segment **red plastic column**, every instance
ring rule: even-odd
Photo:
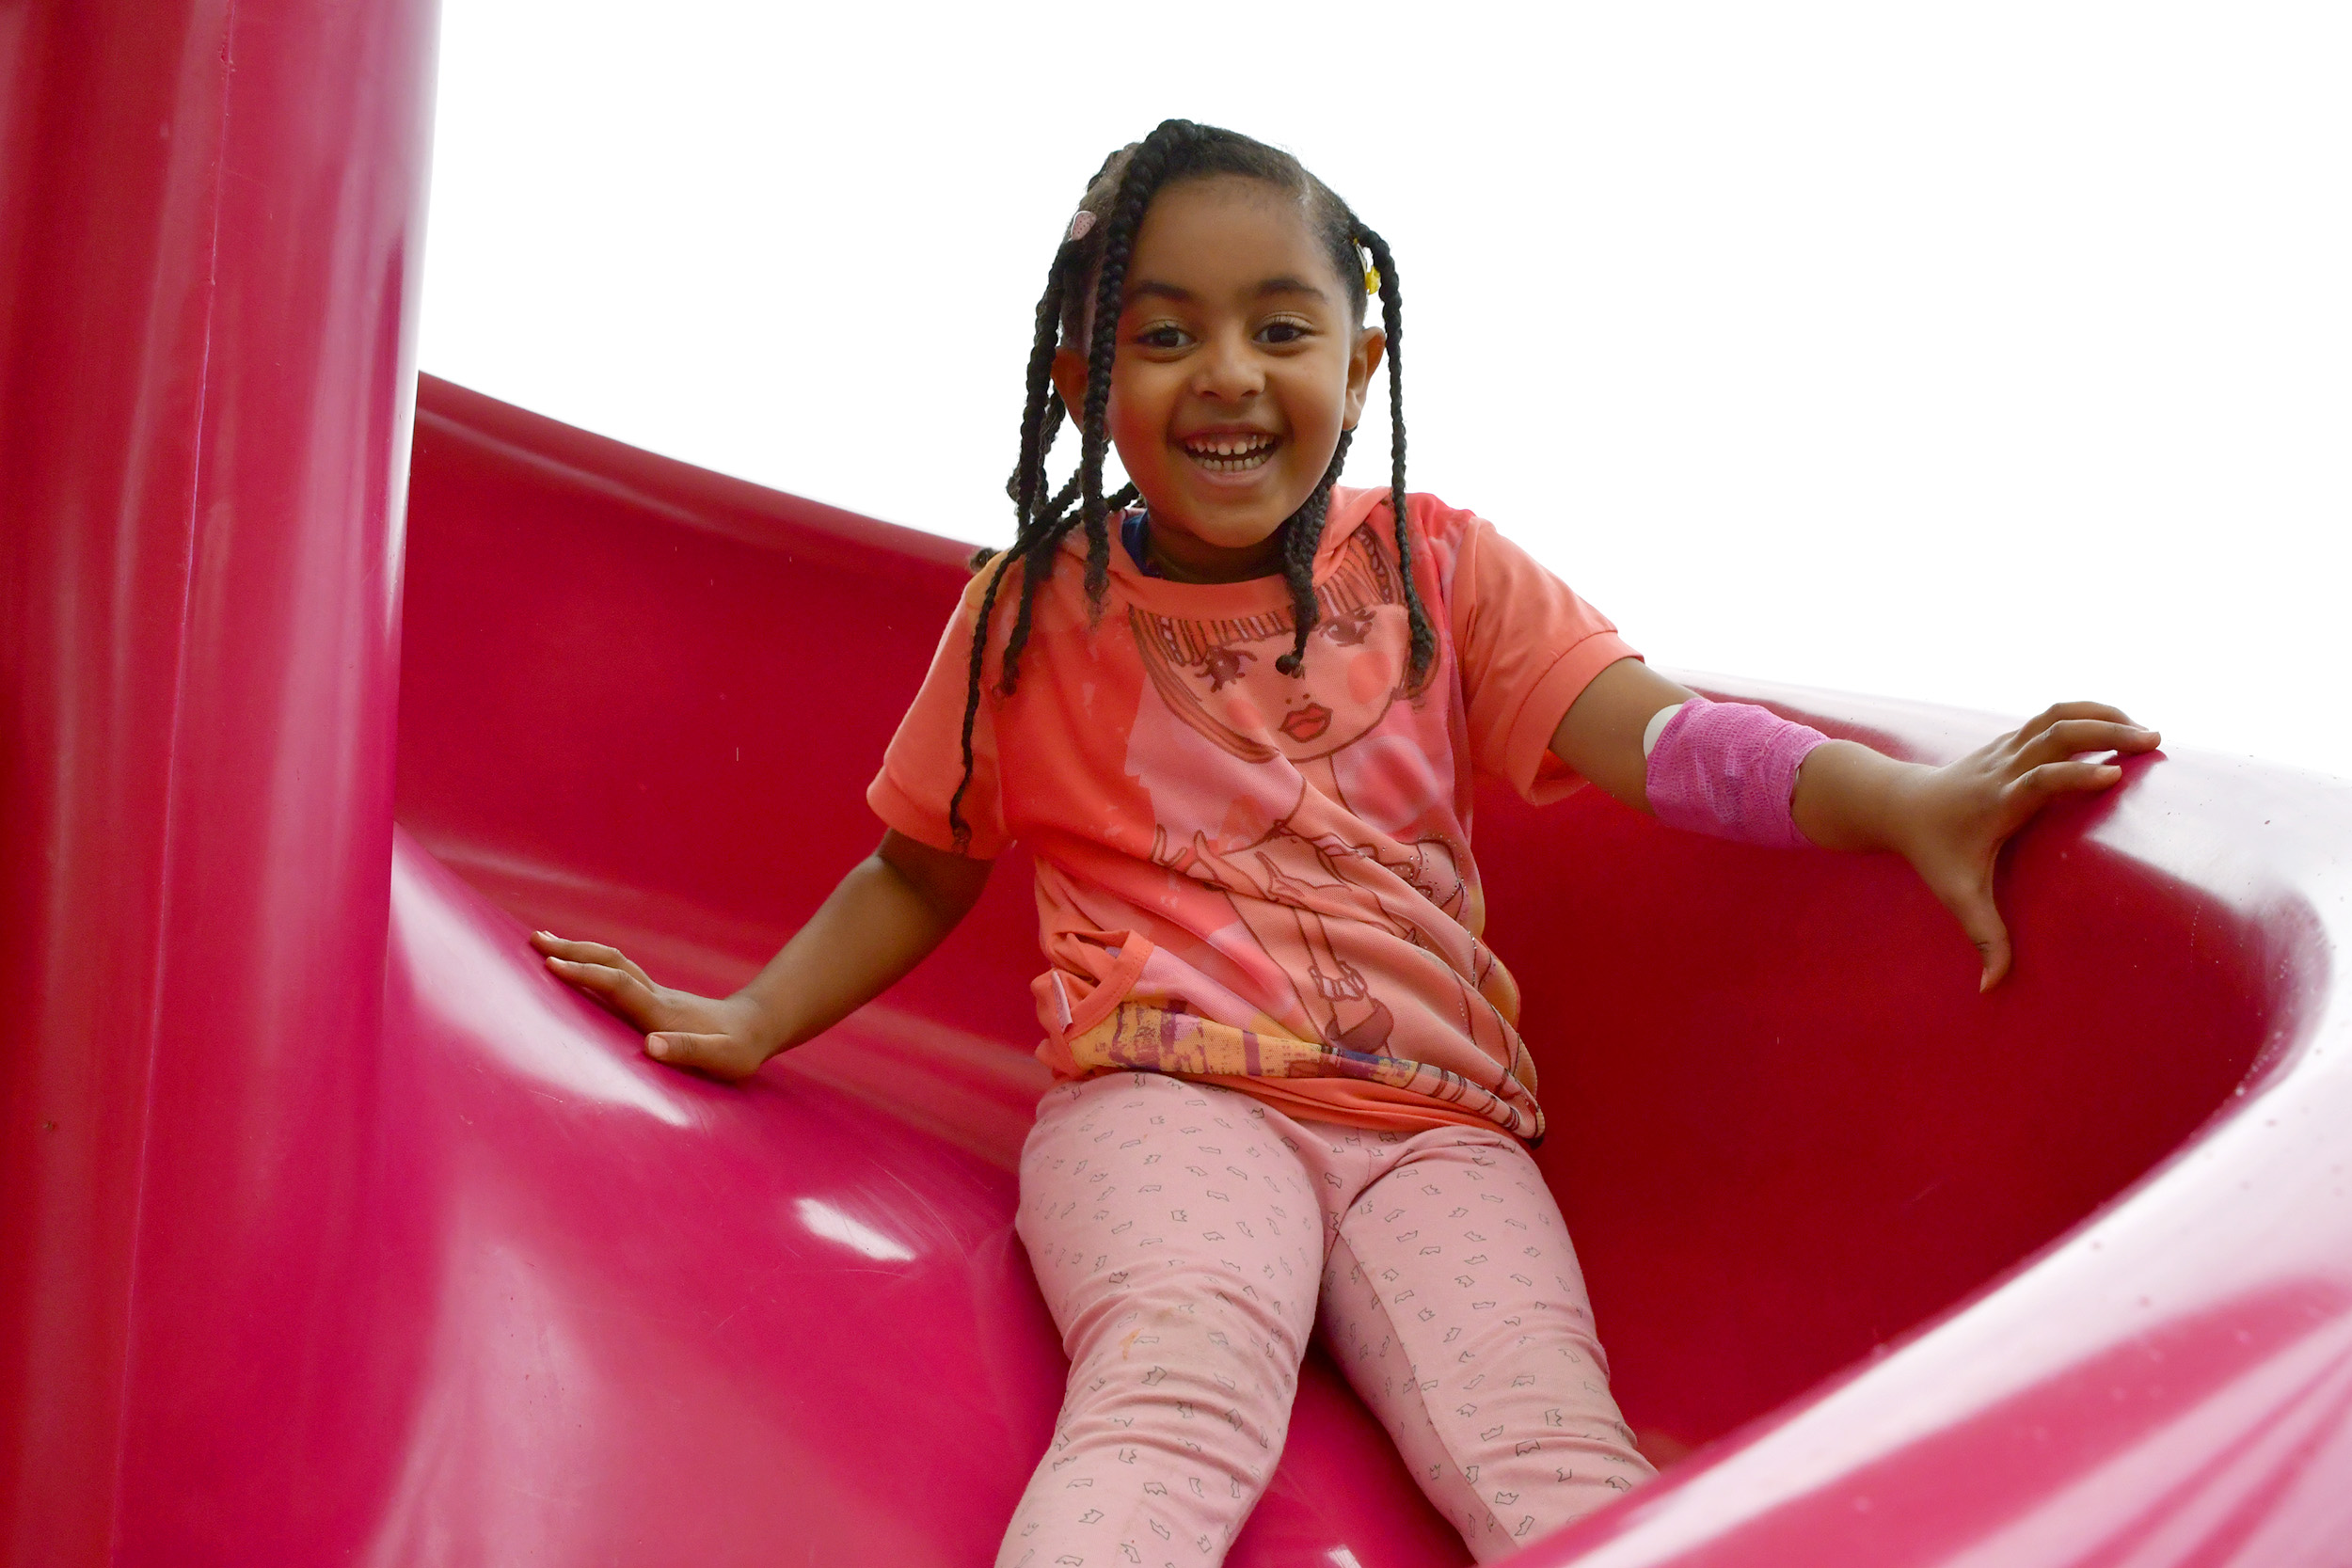
[[[388,894],[400,560],[435,16],[431,0],[39,0],[0,8],[0,1542],[8,1563],[317,1560],[382,1481],[335,1458],[324,1433],[396,1415],[356,1307],[382,1274],[366,1212],[382,1181],[376,1098]]]

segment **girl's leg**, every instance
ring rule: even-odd
[[[1269,1133],[1244,1096],[1151,1073],[1107,1075],[1049,1092],[1024,1150],[1018,1227],[1072,1365],[1055,1436],[1015,1514],[998,1559],[1000,1568],[1215,1567],[1263,1492],[1282,1449],[1301,1357],[1312,1329],[1322,1258],[1322,1213],[1299,1158]]]
[[[1465,1129],[1416,1133],[1402,1159],[1351,1204],[1327,1260],[1321,1324],[1343,1370],[1389,1432],[1431,1501],[1455,1525],[1480,1562],[1500,1557],[1598,1508],[1655,1472],[1636,1450],[1612,1396],[1581,1272],[1557,1207],[1524,1148],[1503,1135]]]

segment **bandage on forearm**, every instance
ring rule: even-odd
[[[1791,801],[1800,766],[1811,751],[1830,738],[1804,725],[1787,721],[1757,705],[1694,699],[1671,711],[1647,752],[1645,789],[1648,803],[1657,819],[1677,828],[1770,847],[1802,847],[1811,844],[1792,820]]]

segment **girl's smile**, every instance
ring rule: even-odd
[[[1177,444],[1186,456],[1210,475],[1228,476],[1253,474],[1270,464],[1281,438],[1274,433],[1242,429],[1205,432],[1180,438]]]
[[[1298,198],[1253,180],[1219,176],[1168,186],[1154,199],[1137,231],[1124,287],[1107,410],[1108,432],[1152,519],[1152,545],[1157,563],[1171,576],[1207,581],[1238,580],[1279,571],[1277,531],[1320,485],[1344,432],[1360,417],[1367,383],[1386,349],[1382,332],[1360,325],[1362,279],[1340,277]],[[1066,348],[1054,358],[1055,382],[1070,407],[1085,404],[1087,368],[1083,354]]]

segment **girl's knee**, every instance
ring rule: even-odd
[[[1083,1342],[1070,1346],[1074,1374],[1082,1365],[1097,1377],[1125,1378],[1136,1388],[1234,1391],[1275,1377],[1295,1382],[1305,1338],[1287,1323],[1260,1315],[1221,1310],[1224,1302],[1181,1291],[1159,1289],[1140,1291],[1091,1326]]]

